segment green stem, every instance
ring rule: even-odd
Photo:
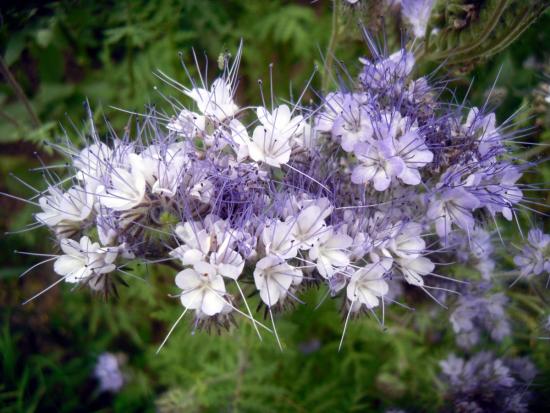
[[[328,92],[334,59],[335,52],[339,34],[338,13],[339,12],[338,8],[339,0],[333,0],[332,27],[331,31],[331,35],[327,49],[324,63],[323,72],[322,90],[325,94]]]
[[[10,85],[13,89],[18,98],[22,103],[26,109],[31,119],[32,123],[35,128],[39,128],[41,124],[36,114],[33,109],[31,104],[29,100],[23,91],[21,87],[12,74],[4,60],[0,55],[0,71]]]

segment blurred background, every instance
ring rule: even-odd
[[[20,304],[58,279],[47,262],[22,278],[18,275],[41,260],[14,251],[50,252],[53,242],[46,230],[0,235],[0,412],[143,412],[267,411],[298,412],[384,411],[393,407],[412,411],[437,411],[445,405],[445,388],[440,379],[439,361],[457,350],[447,310],[420,296],[416,312],[392,307],[383,332],[375,320],[367,318],[351,323],[342,351],[337,351],[343,325],[337,302],[328,299],[319,309],[313,310],[322,293],[312,291],[304,300],[309,303],[281,316],[278,323],[285,350],[281,353],[271,337],[259,342],[247,322],[223,334],[190,333],[190,325],[182,322],[160,354],[154,352],[181,310],[177,301],[168,297],[174,271],[168,268],[137,268],[151,281],[120,290],[120,298],[105,300],[85,290],[72,291],[69,285],[59,285],[25,306]],[[317,65],[319,69],[305,97],[315,99],[316,92],[331,86],[324,57],[342,59],[352,76],[360,68],[358,58],[369,54],[356,21],[360,18],[390,50],[404,39],[387,14],[400,5],[381,6],[378,1],[356,8],[342,3],[335,18],[333,1],[260,1],[240,0],[83,1],[68,0],[55,2],[7,1],[0,6],[0,191],[27,198],[32,192],[13,177],[12,173],[42,190],[42,176],[32,168],[62,162],[47,144],[66,134],[77,143],[87,127],[83,102],[89,101],[99,130],[106,133],[109,124],[121,133],[129,116],[116,108],[142,111],[147,104],[170,110],[160,93],[177,97],[177,93],[154,76],[158,69],[183,83],[188,82],[180,59],[196,74],[191,47],[203,65],[208,59],[210,77],[215,76],[220,56],[234,54],[241,38],[245,42],[236,101],[243,105],[260,104],[258,79],[269,79],[269,64],[273,62],[273,88],[280,99],[300,94]],[[435,78],[451,79],[449,86],[458,99],[466,95],[475,106],[489,101],[501,123],[515,112],[519,128],[529,129],[529,142],[550,144],[548,66],[550,62],[550,14],[547,10],[508,47],[492,56],[440,67]],[[541,319],[548,314],[548,293],[534,294],[530,286],[519,286],[507,293],[511,300],[507,308],[515,334],[501,343],[483,342],[481,347],[502,355],[530,355],[539,372],[532,386],[537,395],[532,411],[543,411],[550,406],[550,341],[541,340]],[[17,232],[33,219],[34,207],[0,195],[0,232]],[[550,185],[550,167],[542,162],[528,179]],[[547,156],[546,146],[533,146],[525,159],[541,160]],[[426,59],[418,69],[427,75],[442,62]],[[336,36],[332,26],[336,19],[340,23]]]

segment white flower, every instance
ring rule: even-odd
[[[265,107],[257,107],[257,115],[258,119],[265,129],[272,132],[278,140],[288,140],[297,133],[303,124],[303,117],[300,115],[293,117],[290,108],[286,105],[281,105],[273,110],[271,114]]]
[[[367,107],[363,101],[364,97],[353,94],[346,94],[341,104],[340,112],[339,116],[335,119],[332,128],[332,136],[340,140],[342,148],[347,152],[352,152],[358,143],[371,140],[374,132],[373,127],[373,122],[368,112]],[[336,101],[331,104],[336,104]]]
[[[498,183],[494,184],[491,183],[480,186],[479,197],[484,203],[489,212],[494,216],[497,212],[501,212],[505,219],[510,221],[514,218],[513,205],[519,203],[523,198],[523,193],[516,184],[518,180],[522,177],[522,173],[510,165],[503,171]]]
[[[301,271],[291,266],[279,257],[270,255],[263,258],[257,262],[254,272],[254,279],[256,287],[259,290],[262,301],[267,305],[271,307],[281,300],[285,298],[291,285],[300,283],[303,276]]]
[[[255,162],[264,162],[274,167],[279,167],[289,161],[291,153],[291,140],[293,136],[301,132],[303,127],[303,120],[302,116],[292,117],[290,109],[287,105],[281,105],[270,113],[264,108],[260,106],[257,110],[257,114],[259,121],[263,124],[254,128],[252,139],[248,144],[248,154]]]
[[[389,288],[387,283],[383,278],[387,270],[381,263],[372,263],[356,271],[353,275],[347,287],[347,297],[353,304],[351,308],[352,311],[358,311],[363,304],[370,309],[377,307],[379,304],[379,297],[382,297],[388,293]]]
[[[151,188],[152,193],[166,196],[171,198],[175,196],[181,184],[184,171],[185,159],[181,156],[170,161],[161,163],[159,170],[158,179],[153,184]]]
[[[401,269],[403,275],[405,279],[409,284],[417,286],[424,286],[423,276],[432,273],[435,267],[435,265],[426,257],[419,256],[415,258],[402,258],[396,259]]]
[[[335,120],[342,114],[345,100],[350,100],[347,95],[339,92],[330,92],[324,99],[323,108],[324,110],[314,117],[316,131],[325,132],[331,132],[334,125]]]
[[[292,234],[293,226],[293,222],[285,222],[277,220],[271,223],[264,228],[262,232],[262,241],[267,255],[273,254],[278,256],[283,259],[287,259],[295,257],[297,255],[298,247],[298,243]]]
[[[205,117],[194,112],[188,110],[184,108],[175,119],[171,119],[167,126],[168,130],[174,131],[181,135],[185,137],[194,137],[197,133],[202,132],[205,130],[206,121]]]
[[[415,37],[420,38],[424,37],[426,29],[431,13],[434,4],[434,0],[402,0],[402,13],[404,17],[412,27]]]
[[[347,266],[350,263],[349,254],[346,250],[352,245],[353,239],[349,236],[343,233],[335,233],[331,227],[320,237],[320,241],[309,250],[309,259],[316,261],[316,267],[321,276],[325,278],[329,278],[340,269]]]
[[[100,279],[99,275],[110,273],[116,269],[114,262],[118,256],[119,248],[106,247],[102,247],[97,243],[93,243],[88,237],[84,236],[78,242],[72,239],[65,239],[61,240],[60,245],[64,254],[57,258],[54,264],[54,271],[58,274],[64,277],[65,281],[71,283],[81,283],[86,282],[94,289],[100,289],[104,283]]]
[[[163,150],[157,146],[151,146],[139,154],[128,154],[128,161],[131,167],[132,174],[141,173],[147,183],[150,187],[152,193],[166,196],[173,197],[182,183],[182,178],[189,160],[182,145],[171,145],[167,149]]]
[[[214,315],[223,311],[227,304],[223,297],[226,291],[224,282],[222,276],[216,271],[216,267],[206,262],[199,261],[194,264],[193,268],[186,269],[178,273],[175,280],[176,284],[182,291],[180,298],[182,305],[188,309],[197,310],[209,316]]]
[[[74,186],[66,192],[62,192],[58,187],[50,187],[47,195],[42,196],[38,200],[43,212],[36,214],[36,219],[40,222],[48,226],[52,227],[60,224],[67,225],[77,224],[86,220],[92,213],[94,208],[95,196],[89,189],[78,186]]]
[[[221,275],[228,278],[235,280],[239,277],[243,270],[245,264],[244,260],[240,254],[233,250],[227,249],[223,249],[220,251],[215,251],[211,253],[210,258],[210,263],[215,267],[217,272]]]
[[[240,239],[241,235],[240,232],[231,228],[228,221],[221,219],[215,215],[211,214],[205,218],[205,226],[211,235],[213,240],[212,243],[216,245],[213,247],[220,255],[229,249],[233,249],[236,241]]]
[[[140,171],[134,171],[130,172],[122,168],[114,168],[110,175],[111,184],[109,188],[101,187],[98,188],[98,194],[100,202],[105,207],[118,211],[125,211],[133,208],[142,203],[145,197],[146,187],[146,181],[143,175]]]
[[[422,253],[426,246],[425,242],[421,236],[422,228],[419,224],[411,222],[404,225],[396,236],[389,240],[387,247],[395,256],[402,258],[416,258]]]
[[[151,147],[139,154],[131,153],[127,157],[132,173],[141,174],[148,185],[153,185],[158,178],[161,162],[160,154],[156,153],[158,148],[151,148]]]
[[[298,215],[293,221],[292,232],[293,237],[297,240],[299,249],[308,250],[319,242],[320,238],[327,230],[327,226],[324,220],[332,211],[332,207],[324,205],[321,202],[319,205],[311,203],[303,208]]]
[[[220,122],[235,115],[239,108],[233,101],[233,93],[230,86],[224,78],[217,78],[212,84],[209,92],[207,89],[199,88],[195,88],[184,92],[195,101],[200,112],[206,116]]]
[[[91,145],[83,149],[73,161],[73,165],[78,171],[76,175],[76,178],[86,183],[90,190],[95,190],[101,181],[101,179],[107,171],[107,167],[114,151],[104,143],[100,142]]]
[[[210,251],[211,245],[211,235],[204,229],[200,223],[195,223],[185,222],[187,223],[177,225],[175,231],[176,234],[183,244],[170,252],[170,256],[180,259],[183,265],[192,265],[198,262],[205,260],[207,255]]]
[[[115,243],[118,237],[118,232],[115,227],[115,223],[109,219],[107,219],[103,216],[99,215],[96,219],[96,224],[98,235],[99,240],[102,245],[111,245]]]
[[[232,119],[229,126],[231,133],[231,137],[233,142],[236,147],[234,148],[237,155],[237,161],[239,162],[243,160],[249,156],[249,147],[251,143],[251,140],[246,128],[240,121],[236,119]]]
[[[257,162],[264,162],[271,166],[279,168],[282,164],[286,164],[290,159],[291,150],[290,141],[290,137],[285,138],[277,136],[275,131],[266,129],[262,126],[257,126],[253,132],[252,140],[249,142],[248,151],[250,158]]]
[[[439,198],[431,201],[427,213],[427,218],[435,220],[436,230],[437,234],[442,238],[447,237],[451,230],[452,222],[464,230],[469,232],[473,230],[475,222],[471,212],[475,209],[479,207],[479,200],[472,194],[462,187],[444,189]]]

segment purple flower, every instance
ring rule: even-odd
[[[100,391],[107,392],[118,393],[122,388],[126,381],[120,369],[119,357],[111,353],[106,352],[99,355],[94,370],[94,377],[98,380]]]
[[[514,262],[520,271],[520,276],[523,277],[537,276],[545,272],[550,273],[550,235],[545,234],[539,229],[534,228],[529,231],[527,241],[524,245],[519,254],[514,257]]]
[[[483,333],[488,333],[493,340],[497,341],[501,341],[511,333],[511,328],[505,311],[505,307],[508,301],[505,295],[500,293],[484,296],[481,290],[473,293],[466,293],[460,297],[457,305],[450,318],[456,337],[457,344],[463,348],[470,348],[479,343]]]
[[[358,137],[342,131],[340,135],[343,149],[349,152],[353,151],[357,157],[359,164],[353,170],[351,178],[352,182],[358,184],[366,184],[372,181],[377,191],[384,191],[389,187],[392,181],[397,179],[406,185],[419,185],[422,180],[418,169],[430,163],[433,159],[433,154],[426,146],[417,126],[411,124],[411,120],[396,113],[383,113],[378,121],[370,120],[372,132],[364,133]]]
[[[440,192],[436,193],[436,197],[431,201],[427,213],[427,217],[434,220],[437,233],[440,237],[445,238],[449,235],[454,224],[463,230],[469,232],[473,230],[475,222],[472,212],[479,207],[479,199],[462,187],[450,187],[446,188],[442,188]]]
[[[367,59],[360,59],[360,62],[365,66],[359,78],[362,85],[366,91],[373,90],[382,91],[390,95],[401,92],[406,78],[412,72],[415,62],[414,55],[410,52],[402,49],[385,58],[381,56],[374,62]]]
[[[479,352],[468,360],[456,356],[452,354],[440,362],[444,382],[447,386],[446,397],[454,411],[483,412],[529,412],[529,402],[532,396],[531,392],[526,389],[537,374],[534,366],[527,358],[505,359],[499,359],[489,352]]]
[[[490,279],[496,264],[492,256],[494,249],[492,236],[489,232],[477,226],[474,230],[468,233],[456,231],[450,234],[449,243],[449,249],[454,251],[459,261],[465,264],[473,264],[481,274],[484,280]]]

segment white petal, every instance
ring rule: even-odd
[[[80,243],[74,240],[66,238],[67,239],[62,239],[60,243],[60,246],[63,252],[68,255],[77,256],[82,256],[83,258],[83,253],[81,252],[81,248]]]
[[[201,276],[194,270],[189,268],[180,272],[176,275],[175,282],[178,287],[183,290],[191,290],[196,288],[201,285]]]
[[[374,188],[378,191],[385,191],[389,186],[391,182],[391,178],[387,176],[386,172],[379,168],[373,178]]]
[[[87,279],[92,275],[92,273],[89,269],[85,267],[82,267],[77,270],[73,272],[66,275],[64,279],[66,282],[73,283],[78,283],[83,281]]]
[[[214,315],[221,312],[226,304],[224,300],[218,295],[220,294],[213,291],[205,291],[203,298],[201,307],[201,311],[210,316]]]
[[[432,273],[435,267],[435,266],[428,258],[424,257],[418,257],[413,260],[409,260],[406,264],[407,268],[409,268],[414,271],[422,275]]]
[[[203,260],[204,256],[205,256],[203,252],[197,249],[191,249],[186,251],[180,259],[183,265],[192,265],[202,260]]]
[[[183,306],[189,309],[196,309],[200,308],[203,297],[203,290],[199,289],[195,290],[184,290],[180,297],[180,300]]]
[[[379,296],[383,296],[387,294],[389,290],[389,286],[385,280],[370,280],[372,281],[368,281],[367,285],[369,290],[375,295]]]
[[[63,255],[56,259],[54,266],[54,271],[58,274],[64,276],[70,274],[79,270],[83,268],[85,263],[82,259],[76,258],[72,256],[67,255]]]
[[[421,183],[421,177],[419,171],[416,169],[405,167],[405,169],[398,176],[398,178],[406,184],[411,185],[417,185]]]
[[[378,167],[373,165],[367,166],[360,165],[355,167],[352,173],[351,181],[356,184],[364,184],[372,180],[378,170]]]

